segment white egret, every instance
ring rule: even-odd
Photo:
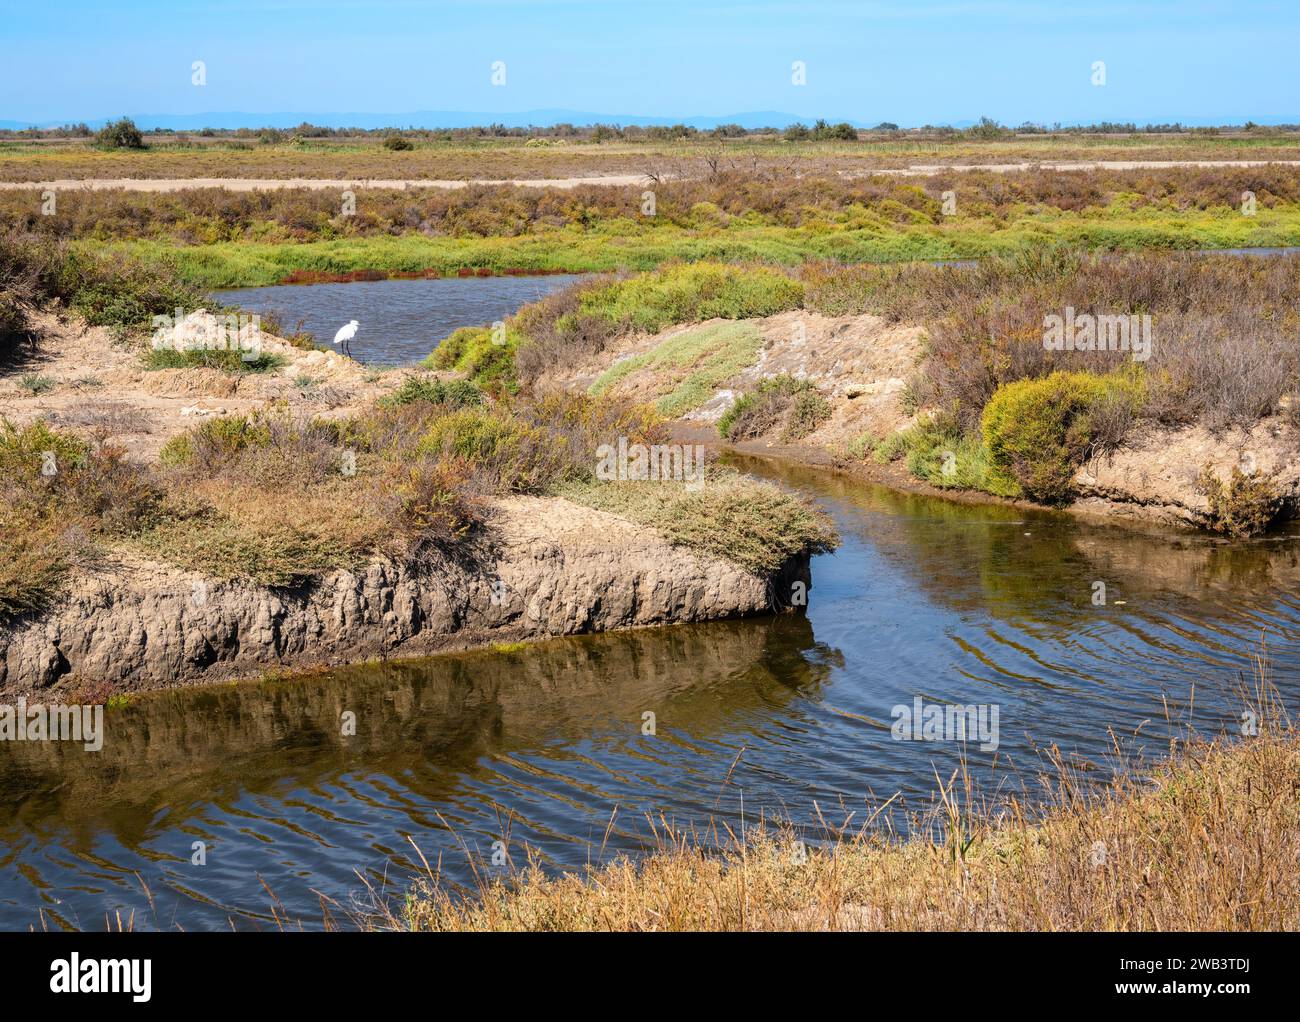
[[[359,324],[357,320],[354,319],[344,326],[340,328],[334,336],[333,343],[337,345],[341,345],[343,354],[350,357],[349,342],[356,335]]]

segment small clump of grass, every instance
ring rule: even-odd
[[[171,369],[213,369],[232,374],[257,374],[271,372],[286,365],[284,357],[277,354],[262,353],[251,359],[245,358],[239,350],[225,348],[217,349],[191,349],[155,348],[146,352],[142,359],[145,370],[153,371]]]
[[[25,373],[18,377],[18,387],[31,396],[37,396],[53,390],[56,385],[55,379],[45,375],[34,373]]]
[[[783,443],[801,439],[816,430],[831,414],[830,405],[810,380],[785,375],[764,379],[756,389],[741,396],[719,419],[717,426],[720,436],[735,441],[758,438],[774,430],[778,424],[783,424],[780,436]]]
[[[380,402],[387,406],[399,406],[419,402],[446,406],[451,409],[482,406],[485,399],[483,392],[470,380],[453,380],[445,381],[436,377],[412,376],[405,379],[400,387]]]

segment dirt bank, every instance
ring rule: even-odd
[[[908,381],[920,363],[925,332],[921,325],[891,323],[871,315],[831,317],[800,310],[747,321],[762,336],[749,365],[718,383],[707,398],[680,417],[677,427],[681,436],[740,451],[840,469],[873,482],[951,499],[1006,502],[982,493],[935,486],[909,475],[901,459],[882,465],[872,457],[877,444],[913,426],[928,410],[910,406]],[[1197,484],[1205,466],[1226,483],[1235,471],[1270,476],[1284,508],[1300,506],[1300,436],[1281,407],[1248,430],[1233,428],[1215,434],[1198,425],[1175,429],[1142,422],[1121,449],[1086,461],[1074,476],[1075,499],[1064,509],[1081,515],[1155,523],[1164,526],[1207,528],[1211,523],[1210,501]],[[680,348],[683,334],[730,322],[716,319],[706,323],[672,327],[657,334],[626,336],[580,365],[543,377],[542,385],[584,389],[600,381],[610,392],[652,402],[670,394],[710,360],[708,349],[689,359],[654,358],[667,342]],[[780,420],[760,436],[729,444],[718,438],[716,423],[740,397],[778,375],[813,382],[827,402],[827,413],[814,430],[795,439],[783,436]],[[603,375],[631,359],[636,368],[613,377]]]
[[[273,589],[244,582],[220,582],[148,561],[124,557],[74,581],[70,592],[50,612],[22,617],[0,630],[0,693],[29,693],[52,686],[105,685],[117,692],[244,678],[275,670],[321,667],[505,641],[744,616],[778,610],[796,580],[810,585],[807,557],[796,559],[769,578],[758,578],[728,562],[673,546],[648,528],[558,499],[517,497],[499,501],[487,534],[473,548],[439,556],[418,570],[381,559],[358,571],[338,570],[302,587]]]

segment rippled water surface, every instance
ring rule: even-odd
[[[936,779],[957,765],[960,745],[891,740],[891,708],[915,699],[999,705],[997,757],[968,745],[966,754],[988,791],[1036,787],[1040,748],[1053,744],[1106,776],[1112,728],[1128,748],[1196,728],[1216,733],[1241,711],[1234,690],[1266,636],[1274,679],[1293,708],[1300,683],[1300,544],[1291,536],[1229,548],[1203,540],[1090,525],[1064,517],[936,502],[816,473],[745,462],[819,498],[835,514],[845,541],[839,553],[815,559],[807,614],[552,641],[514,652],[480,653],[337,671],[316,679],[161,693],[109,713],[106,747],[98,755],[54,743],[0,745],[0,927],[66,925],[100,928],[108,913],[135,911],[137,926],[202,928],[273,926],[271,889],[289,918],[319,925],[322,896],[348,907],[368,883],[398,891],[420,865],[416,847],[454,883],[472,883],[471,857],[488,872],[493,841],[505,840],[516,863],[533,847],[548,866],[577,868],[654,842],[647,815],[684,826],[788,816],[814,840],[851,813],[858,823],[895,791],[907,809],[931,805]],[[340,737],[340,713],[356,713],[358,735]],[[207,842],[207,865],[190,864],[194,841]],[[1094,582],[1106,581],[1108,606],[1093,606]],[[656,714],[657,736],[640,733],[646,711]]]
[[[425,358],[441,340],[457,328],[491,323],[581,278],[574,275],[445,278],[408,280],[398,279],[334,284],[288,285],[219,291],[212,294],[216,300],[261,314],[275,313],[286,328],[292,329],[300,320],[321,345],[329,346],[338,329],[354,319],[359,323],[357,335],[350,343],[351,354],[360,362],[377,365],[409,365]]]

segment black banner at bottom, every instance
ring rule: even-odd
[[[1082,1006],[1124,1002],[1202,1005],[1220,1013],[1264,999],[1279,1003],[1294,990],[1296,934],[1017,934],[911,933],[688,935],[359,934],[355,933],[182,934],[178,933],[86,934],[28,933],[2,935],[7,992],[20,1003],[47,999],[80,1009],[111,1003],[126,1009],[228,1011],[249,1008],[376,1008],[378,996],[426,997],[434,984],[440,1003],[453,991],[462,999],[485,998],[485,1012],[591,1005],[593,997],[662,998],[669,1008],[678,994],[698,1007],[696,991],[713,988],[728,999],[738,996],[737,981],[759,982],[751,992],[767,1000],[766,987],[787,985],[807,998],[810,981],[833,998],[894,989],[911,1001],[919,993],[932,1007],[965,1001],[962,991],[1001,1008],[1059,1003]]]

